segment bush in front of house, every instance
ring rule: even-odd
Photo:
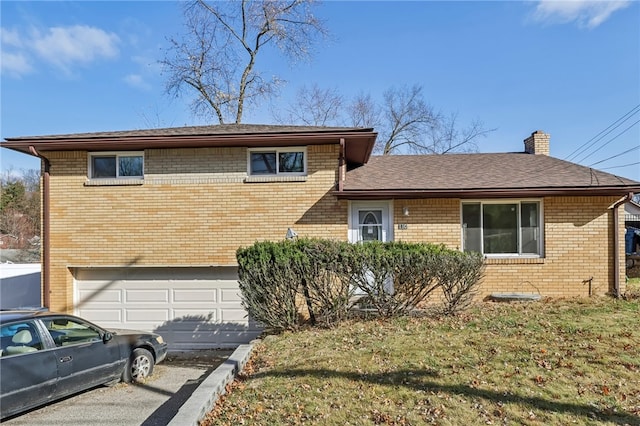
[[[296,301],[299,290],[298,262],[300,258],[300,254],[294,243],[288,241],[282,242],[270,242],[266,241],[257,243],[248,248],[242,248],[237,251],[237,258],[239,266],[239,285],[242,295],[242,302],[243,306],[253,318],[268,327],[277,330],[296,329],[300,323]]]
[[[437,290],[441,289],[442,314],[454,314],[466,307],[473,297],[483,270],[482,256],[476,254],[462,253],[440,245],[400,242],[351,244],[340,241],[304,238],[299,240],[276,242],[257,242],[252,247],[238,249],[239,279],[243,305],[251,316],[272,330],[293,330],[306,323],[332,325],[346,318],[355,306],[383,317],[389,317],[408,314],[427,301]]]
[[[438,278],[443,259],[453,252],[440,245],[394,242],[384,243],[375,241],[364,244],[350,245],[350,258],[346,266],[349,270],[352,283],[357,289],[357,293],[366,295],[365,302],[367,307],[372,308],[379,316],[388,317],[408,314],[427,299],[429,295],[439,287]]]
[[[484,261],[481,253],[464,253],[455,251],[451,251],[447,256],[443,256],[440,260],[441,263],[438,269],[437,279],[443,294],[443,314],[448,315],[453,315],[467,308],[472,302],[478,291],[478,283],[482,277],[484,272]]]

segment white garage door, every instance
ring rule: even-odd
[[[162,336],[173,350],[216,348],[231,348],[250,341],[259,335],[261,330],[257,324],[247,318],[247,312],[241,307],[237,277],[237,269],[229,267],[203,268],[80,268],[75,270],[75,298],[76,314],[106,328],[125,328],[156,332]]]

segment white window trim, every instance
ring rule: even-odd
[[[466,199],[460,202],[460,246],[464,252],[463,204],[469,204],[480,203],[481,205],[488,204],[493,204],[526,203],[535,202],[539,203],[539,212],[540,244],[539,248],[540,254],[508,254],[504,253],[498,254],[491,254],[481,253],[487,258],[545,258],[545,238],[544,231],[545,227],[544,206],[543,199],[539,198],[531,198],[513,199]],[[519,242],[522,241],[520,221],[520,215],[518,215],[518,224]],[[483,234],[483,228],[481,225],[481,231]],[[483,235],[481,235],[481,241],[483,241]],[[484,244],[482,248],[484,252]]]
[[[109,151],[107,152],[90,152],[88,156],[88,178],[92,181],[121,180],[138,180],[143,179],[144,175],[145,165],[144,151]],[[105,177],[99,178],[93,177],[92,162],[92,157],[106,157],[110,156],[116,156],[116,177]],[[119,176],[118,157],[130,157],[133,156],[138,156],[142,157],[143,165],[143,173],[139,176]]]
[[[270,177],[287,176],[307,176],[307,162],[308,158],[307,151],[307,147],[293,146],[295,147],[281,147],[259,148],[251,148],[247,150],[247,176],[255,178],[256,177],[262,177],[266,178]],[[272,174],[251,174],[251,154],[257,152],[272,152],[276,154],[276,173]],[[283,153],[286,152],[303,152],[303,172],[279,172],[279,153]]]

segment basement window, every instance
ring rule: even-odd
[[[307,172],[307,167],[306,148],[294,147],[295,148],[253,149],[249,150],[248,155],[248,174],[251,176],[305,176]]]
[[[144,156],[142,152],[111,152],[107,153],[91,153],[89,157],[89,175],[91,179],[121,179],[142,178],[144,174]]]
[[[541,257],[543,252],[542,223],[542,205],[540,201],[534,200],[516,200],[512,201],[490,201],[468,202],[462,203],[462,239],[464,251],[469,252],[473,251],[481,253],[489,257],[519,256],[528,257]]]

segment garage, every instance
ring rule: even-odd
[[[75,314],[107,328],[123,328],[157,332],[162,336],[172,350],[185,350],[215,348],[232,348],[256,338],[261,332],[260,325],[249,319],[241,304],[236,267],[179,267],[173,268],[132,267],[128,268],[74,268],[74,288]]]

